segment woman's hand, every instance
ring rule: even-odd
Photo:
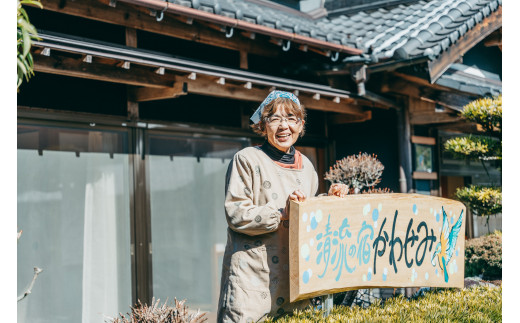
[[[291,200],[297,202],[301,202],[305,201],[306,197],[304,193],[300,190],[296,190],[292,193],[289,196],[286,203],[286,206],[282,213],[282,220],[288,220],[289,218],[289,201]]]
[[[330,196],[334,195],[342,198],[348,195],[349,189],[347,185],[345,184],[337,183],[333,183],[335,184],[332,184],[328,192],[329,197]]]

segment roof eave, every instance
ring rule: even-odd
[[[234,28],[287,40],[306,45],[320,48],[326,50],[353,55],[359,55],[363,53],[363,50],[339,44],[321,40],[264,26],[237,19],[206,12],[198,9],[190,8],[160,0],[117,0],[127,3],[157,10],[162,12],[166,12],[204,21]]]

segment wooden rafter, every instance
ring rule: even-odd
[[[429,62],[429,66],[430,82],[433,83],[447,70],[450,65],[456,61],[468,51],[492,33],[502,26],[502,6],[500,6],[497,11],[493,12],[465,34],[453,45],[449,47],[447,51],[440,55],[440,57],[433,61]]]
[[[387,78],[385,82],[380,84],[379,90],[383,93],[395,93],[408,96],[419,99],[434,102],[446,107],[456,110],[460,109],[462,105],[466,104],[477,97],[476,95],[472,95],[439,85],[429,83],[428,81],[418,77],[395,72],[393,72],[391,77]]]
[[[156,72],[156,68],[149,66],[131,65],[130,70],[119,67],[108,59],[94,59],[92,63],[84,63],[80,54],[77,58],[60,56],[56,54],[51,56],[34,55],[35,71],[82,78],[137,86],[142,88],[133,91],[132,98],[137,102],[174,98],[187,93],[249,101],[261,102],[269,92],[269,88],[265,87],[260,88],[253,86],[249,89],[242,84],[238,84],[227,81],[218,83],[216,78],[199,75],[194,79],[189,78],[189,75],[175,75],[168,71],[161,75]],[[319,100],[313,99],[313,93],[304,93],[300,91],[299,96],[300,102],[307,108],[317,110],[334,112],[351,115],[360,118],[370,118],[370,112],[354,104],[354,99],[340,99],[339,103],[335,102],[333,97],[321,96]]]
[[[502,28],[499,28],[499,29],[490,34],[484,41],[484,45],[487,47],[496,46],[498,46],[501,51],[502,49]]]
[[[180,96],[188,94],[187,89],[187,84],[182,82],[175,82],[172,87],[155,88],[147,87],[143,87],[135,88],[130,92],[130,97],[137,102],[142,102],[159,100],[176,98]]]
[[[125,69],[117,66],[101,63],[95,60],[91,63],[85,63],[81,58],[75,59],[69,57],[34,55],[34,71],[89,79],[101,81],[111,82],[137,86],[143,86],[159,88],[169,87],[173,85],[174,79],[172,75],[160,75],[154,72],[151,67],[145,67],[134,65],[129,69]]]
[[[137,29],[182,39],[229,49],[238,51],[242,50],[262,56],[273,57],[277,57],[280,53],[280,49],[244,37],[240,38],[226,38],[224,33],[207,28],[202,28],[194,23],[190,25],[182,22],[177,19],[168,19],[169,14],[166,14],[162,22],[157,22],[156,18],[143,11],[145,8],[139,8],[120,2],[118,2],[115,8],[96,0],[69,1],[55,0],[42,0],[43,8],[47,10],[123,26]]]

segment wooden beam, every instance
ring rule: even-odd
[[[502,27],[500,28],[489,35],[484,41],[484,46],[488,47],[493,46],[497,46],[501,47],[502,45]]]
[[[34,71],[40,72],[103,81],[139,86],[154,87],[158,88],[171,87],[174,82],[173,76],[170,74],[160,75],[156,73],[150,68],[134,65],[129,70],[114,66],[98,63],[95,61],[91,63],[86,63],[79,59],[60,57],[55,55],[51,56],[34,55]]]
[[[194,81],[184,76],[178,76],[174,78],[176,82],[184,82],[188,84],[188,93],[200,94],[201,95],[221,97],[239,100],[259,102],[263,101],[269,92],[269,89],[261,89],[257,88],[247,89],[242,85],[238,85],[227,83],[225,85],[217,84],[214,79],[198,77]],[[314,100],[310,94],[305,94],[300,92],[299,99],[302,105],[310,109],[356,115],[361,116],[365,116],[365,111],[360,107],[352,104],[353,99],[344,99],[339,103],[332,102],[332,98],[323,98],[319,100]]]
[[[438,176],[436,172],[424,172],[414,171],[412,175],[412,178],[418,180],[437,180],[438,178]]]
[[[131,5],[120,2],[118,2],[115,8],[96,0],[68,1],[58,0],[41,0],[44,10],[54,11],[61,13],[128,27],[200,43],[238,51],[242,50],[263,56],[272,57],[276,57],[280,55],[280,49],[273,46],[268,46],[267,42],[260,42],[245,38],[226,38],[224,33],[204,28],[195,22],[191,25],[172,18],[168,13],[164,15],[163,21],[157,22],[155,18]]]
[[[436,143],[436,139],[433,137],[414,136],[412,134],[411,138],[411,142],[416,144],[431,145],[435,145]]]
[[[489,35],[502,26],[502,6],[499,6],[498,10],[492,13],[481,22],[476,25],[459,39],[457,41],[454,45],[450,46],[447,51],[440,55],[440,57],[435,60],[428,63],[429,66],[430,82],[433,83],[445,72],[452,63],[456,61],[468,51]]]
[[[386,82],[380,84],[380,91],[383,93],[394,93],[401,94],[426,101],[430,101],[455,110],[459,110],[460,108],[478,97],[477,95],[460,92],[456,90],[430,83],[426,80],[417,77],[399,73],[394,73],[394,77],[389,78]]]
[[[415,113],[410,115],[410,124],[415,125],[427,125],[441,123],[452,123],[457,122],[462,120],[462,118],[455,116],[450,115],[446,113]]]
[[[134,101],[139,102],[153,101],[157,100],[177,98],[178,97],[187,94],[187,83],[180,82],[176,82],[173,87],[165,88],[150,88],[146,87],[136,88],[131,91],[131,97]]]
[[[34,55],[34,68],[36,72],[41,72],[68,76],[137,86],[149,88],[157,88],[161,90],[153,91],[148,89],[136,90],[135,98],[141,102],[176,97],[186,91],[173,85],[187,83],[187,92],[197,94],[209,96],[222,97],[239,100],[262,102],[270,90],[255,88],[248,89],[241,85],[237,85],[227,82],[223,84],[217,84],[214,79],[201,76],[193,80],[185,76],[176,76],[169,73],[162,75],[155,72],[154,68],[136,65],[132,65],[130,69],[125,69],[112,65],[102,64],[96,60],[91,63],[83,62],[80,55],[77,59],[71,57]],[[353,104],[354,99],[341,99],[339,103],[334,102],[332,97],[323,97],[319,100],[313,99],[312,94],[300,93],[300,102],[307,108],[317,110],[334,112],[362,117],[368,116],[362,107]]]

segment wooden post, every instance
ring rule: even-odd
[[[327,294],[322,297],[322,307],[324,311],[324,317],[326,317],[331,314],[330,313],[333,307],[333,294]]]
[[[240,51],[240,68],[243,69],[247,70],[248,68],[248,53],[245,51]]]
[[[408,107],[404,106],[396,111],[398,115],[399,158],[399,171],[400,193],[407,193],[411,192],[412,188],[412,180],[411,176],[412,172],[412,158],[410,136],[410,125],[409,120]]]

